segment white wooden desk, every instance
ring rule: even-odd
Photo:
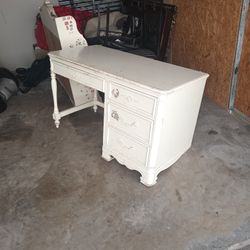
[[[159,173],[173,164],[191,145],[202,97],[205,84],[208,74],[172,65],[100,46],[89,46],[80,48],[57,51],[49,53],[51,64],[51,79],[54,104],[54,111],[53,116],[56,126],[59,127],[60,119],[68,114],[93,105],[95,111],[98,106],[104,106],[104,117],[103,140],[102,157],[108,161],[113,158],[130,169],[139,171],[141,175],[141,182],[147,186],[151,186],[155,184]],[[105,100],[104,105],[95,99],[83,105],[59,112],[57,102],[57,84],[54,74],[58,74],[105,93]]]

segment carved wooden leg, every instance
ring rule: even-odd
[[[97,97],[97,91],[95,88],[94,93],[94,104],[93,108],[94,112],[97,112],[97,107],[96,103],[98,98]]]
[[[102,150],[102,158],[106,160],[106,161],[110,161],[114,158],[106,152],[104,151],[106,150]]]
[[[155,185],[157,182],[157,174],[156,174],[152,172],[146,172],[142,174],[140,178],[140,182],[146,186],[150,187],[151,186]]]
[[[57,83],[55,73],[53,71],[53,66],[51,61],[51,84],[53,97],[54,105],[54,109],[53,118],[55,121],[55,125],[58,129],[59,128],[60,122],[60,117],[61,119],[58,107],[57,98]]]

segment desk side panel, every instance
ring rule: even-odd
[[[164,106],[158,109],[163,113],[157,113],[158,119],[154,130],[159,130],[152,133],[160,133],[158,145],[152,145],[157,148],[157,153],[154,160],[154,155],[150,155],[151,160],[149,164],[149,168],[153,166],[158,172],[169,167],[171,165],[184,153],[189,149],[192,143],[195,128],[199,112],[200,107],[205,85],[206,79],[204,78],[203,80],[195,81],[187,85],[186,86],[166,95],[165,101],[160,105]]]

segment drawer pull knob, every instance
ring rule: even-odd
[[[119,116],[117,111],[112,111],[111,115],[114,119],[118,121],[119,120]]]
[[[119,96],[119,90],[117,89],[113,89],[112,91],[112,95],[116,98],[120,97]]]

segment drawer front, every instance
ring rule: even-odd
[[[110,104],[109,107],[109,113],[108,111],[109,116],[108,119],[109,125],[121,130],[133,137],[137,137],[147,142],[149,141],[152,124],[152,121],[144,119],[136,115],[129,112],[123,110],[119,108],[114,105]]]
[[[111,150],[122,156],[130,159],[130,160],[138,162],[144,165],[145,165],[146,161],[148,148],[126,137],[126,136],[119,133],[115,130],[109,127],[108,132],[108,138],[107,143]]]
[[[70,68],[65,65],[57,64],[59,63],[54,63],[53,67],[53,71],[57,74],[61,75],[68,78],[85,85],[86,86],[91,87],[100,91],[104,91],[104,80],[92,74],[90,74],[86,72],[75,69]]]
[[[152,116],[154,111],[155,101],[154,97],[149,96],[135,92],[132,91],[119,85],[112,83],[110,83],[109,95],[109,99],[110,99],[129,108],[131,108],[137,111],[141,111],[146,113]]]

